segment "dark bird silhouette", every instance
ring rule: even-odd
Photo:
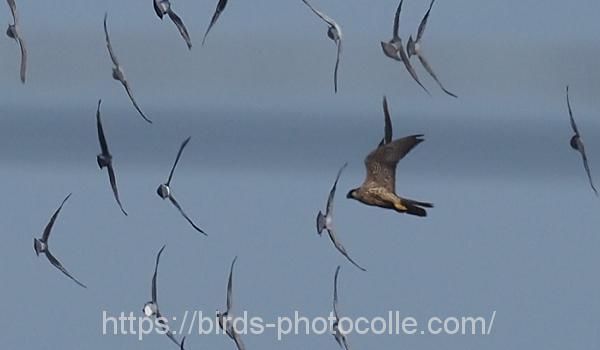
[[[184,149],[192,137],[188,137],[182,144],[179,149],[177,156],[172,168],[167,182],[159,186],[157,190],[157,194],[163,199],[169,199],[174,206],[178,209],[181,214],[191,225],[195,230],[207,236],[207,234],[192,221],[183,210],[179,203],[176,200],[171,191],[170,184],[173,178],[174,172],[177,165],[180,159],[182,153]]]
[[[52,216],[49,222],[45,228],[41,239],[34,238],[34,249],[38,257],[43,252],[51,264],[76,283],[83,288],[87,288],[87,287],[70,274],[67,269],[63,266],[59,260],[53,256],[49,250],[49,238],[54,224],[58,216],[66,201],[70,198],[71,194],[69,194],[62,202],[59,207]]]
[[[331,18],[315,8],[306,0],[302,0],[312,11],[328,25],[328,29],[327,34],[330,39],[335,43],[337,48],[336,61],[334,71],[334,90],[336,94],[338,90],[338,72],[342,50],[342,38],[343,34],[340,26]]]
[[[347,251],[337,237],[333,228],[333,216],[334,208],[333,203],[337,185],[342,172],[346,167],[347,163],[342,166],[338,172],[334,183],[332,188],[331,188],[327,202],[326,211],[324,215],[320,210],[317,217],[317,230],[319,235],[321,235],[323,230],[327,230],[330,239],[338,251],[355,266],[361,270],[366,272],[366,270],[355,262],[349,255]]]
[[[422,37],[424,33],[431,10],[435,1],[436,0],[432,0],[429,8],[422,20],[419,26],[416,39],[415,41],[411,35],[407,44],[407,51],[409,58],[413,55],[417,55],[421,63],[426,70],[430,75],[437,83],[444,92],[449,95],[456,98],[458,96],[454,94],[446,89],[442,84],[435,73],[433,69],[426,59],[422,51]]]
[[[10,24],[6,32],[7,36],[17,41],[20,47],[21,54],[20,73],[20,78],[23,84],[26,80],[27,58],[27,50],[25,42],[20,32],[19,16],[15,1],[16,0],[6,0],[9,6],[12,13],[13,19],[13,24]]]
[[[397,8],[394,19],[393,34],[392,39],[387,42],[381,42],[381,44],[383,51],[386,56],[395,60],[403,63],[406,69],[411,76],[424,91],[429,95],[431,94],[429,92],[420,81],[416,72],[412,66],[410,62],[409,58],[403,47],[402,40],[399,35],[399,19],[402,7],[403,0],[401,0]]]
[[[97,162],[100,168],[100,169],[107,168],[109,179],[111,186],[115,199],[124,215],[128,215],[124,209],[122,205],[120,200],[116,182],[116,178],[113,166],[113,158],[109,151],[100,115],[100,111],[101,99],[98,102],[96,117],[98,137],[101,149],[101,153],[97,155]]]
[[[342,267],[338,266],[335,273],[334,282],[333,308],[334,314],[336,320],[333,325],[334,338],[340,347],[346,350],[349,350],[347,339],[344,333],[339,329],[340,318],[338,310],[338,278],[339,272]]]
[[[152,123],[152,121],[146,117],[138,105],[136,101],[133,96],[129,82],[125,78],[123,70],[116,56],[112,47],[107,27],[107,14],[105,14],[104,19],[104,26],[105,38],[108,51],[113,64],[112,73],[113,78],[121,83],[125,89],[127,94],[133,105],[143,119],[148,123]]]
[[[569,93],[569,88],[567,85],[566,89],[567,103],[571,126],[574,133],[575,133],[570,140],[570,144],[572,148],[580,153],[582,158],[583,163],[590,185],[596,196],[598,196],[598,192],[594,184],[584,144],[580,133],[574,119],[570,102]]]
[[[154,9],[159,18],[162,19],[165,14],[168,15],[171,20],[176,26],[182,37],[185,41],[188,49],[192,49],[192,43],[188,31],[180,17],[171,9],[171,5],[170,1],[166,0],[153,0]]]
[[[228,336],[234,341],[238,350],[244,350],[245,347],[241,339],[240,334],[236,330],[234,326],[234,319],[232,315],[233,301],[233,297],[232,293],[233,287],[233,272],[234,266],[237,260],[237,255],[233,260],[231,264],[229,276],[228,281],[227,290],[226,311],[224,312],[217,311],[217,317],[220,328],[225,331]]]
[[[395,183],[396,169],[398,162],[416,146],[423,141],[422,135],[413,135],[402,138],[381,146],[371,152],[365,159],[365,165],[367,172],[366,178],[361,186],[348,192],[347,198],[355,199],[367,205],[380,207],[395,210],[401,213],[406,213],[422,217],[428,216],[425,208],[432,208],[434,204],[402,198],[395,193]]]
[[[164,244],[159,251],[156,258],[155,268],[152,280],[151,300],[145,304],[143,308],[143,312],[146,317],[154,317],[158,326],[164,331],[168,338],[178,346],[182,347],[183,346],[180,342],[176,340],[174,334],[169,328],[166,318],[162,316],[161,312],[160,312],[157,300],[157,275],[158,267],[161,255],[166,246]]]

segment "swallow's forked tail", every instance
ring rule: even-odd
[[[411,55],[412,56],[417,54],[416,49],[416,42],[411,35],[407,43],[407,53],[410,59]]]
[[[318,234],[321,235],[323,230],[326,229],[326,218],[320,210],[319,212],[316,221]]]

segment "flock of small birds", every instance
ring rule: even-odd
[[[427,209],[434,208],[431,203],[404,198],[396,194],[395,183],[397,165],[410,151],[424,140],[423,135],[412,135],[393,140],[392,120],[386,96],[383,97],[384,135],[374,150],[365,157],[366,177],[360,187],[350,190],[346,197],[370,206],[375,206],[420,217],[427,217]],[[432,0],[417,30],[416,37],[410,36],[405,49],[399,33],[399,23],[403,1],[401,0],[396,10],[393,25],[392,39],[380,42],[384,55],[402,63],[413,80],[429,95],[431,94],[421,82],[411,62],[411,56],[417,56],[423,67],[447,96],[458,97],[444,87],[423,53],[423,37],[435,0]],[[344,164],[339,170],[327,199],[325,213],[319,211],[316,220],[317,231],[320,236],[326,230],[335,248],[352,264],[362,271],[367,271],[353,260],[336,235],[333,226],[334,198],[339,179],[348,164]],[[112,156],[110,152],[101,119],[101,101],[99,99],[96,114],[97,129],[100,151],[96,158],[100,169],[107,169],[110,185],[116,202],[123,214],[128,215],[120,199]],[[34,238],[34,248],[37,255],[44,254],[51,264],[81,287],[88,288],[70,273],[58,259],[50,252],[49,239],[53,226],[63,207],[71,196],[70,193],[52,215],[40,239]],[[134,98],[131,86],[112,46],[108,28],[108,14],[105,14],[103,24],[107,50],[113,65],[111,77],[121,83],[134,107],[144,121],[151,124],[151,120],[146,116]],[[165,333],[180,349],[184,349],[185,336],[180,342],[169,329],[158,306],[157,289],[157,276],[160,257],[164,250],[164,245],[157,254],[151,286],[151,300],[144,305],[143,312],[147,317],[154,317]],[[333,76],[334,92],[338,92],[338,74],[342,52],[342,28],[337,22],[305,0],[301,0],[313,13],[326,23],[328,37],[335,43],[337,50]],[[174,197],[171,186],[176,168],[189,141],[189,136],[180,146],[166,182],[157,187],[157,194],[162,199],[168,199],[195,231],[207,236],[206,232],[194,223]],[[217,313],[219,325],[234,342],[239,350],[244,350],[244,345],[239,334],[229,321],[232,317],[233,272],[237,257],[232,261],[227,287],[226,311]],[[15,0],[7,0],[14,20],[7,30],[7,35],[18,43],[21,52],[20,77],[22,83],[26,83],[27,61],[27,46],[20,30],[19,15]],[[568,85],[566,91],[567,104],[570,121],[574,134],[570,141],[570,146],[580,153],[590,185],[597,197],[598,192],[594,184],[583,141],[573,116]],[[188,49],[192,50],[192,41],[183,21],[173,10],[168,0],[153,0],[154,11],[161,20],[166,14],[177,28]],[[339,320],[337,283],[340,270],[338,265],[334,279],[333,311],[337,320],[334,324],[333,334],[340,347],[348,350],[347,338],[338,327]],[[203,45],[211,30],[226,8],[228,0],[219,0],[217,6],[202,40]]]

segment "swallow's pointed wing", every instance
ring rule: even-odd
[[[245,350],[245,348],[244,343],[243,343],[239,334],[239,333],[234,330],[233,331],[232,337],[235,343],[238,350]]]
[[[597,197],[599,195],[597,190],[594,184],[589,164],[586,153],[585,148],[582,142],[580,142],[579,145],[579,150],[581,154],[585,170],[588,177],[589,182],[593,190]]]
[[[417,41],[420,41],[423,35],[426,28],[427,22],[432,8],[435,1],[436,0],[432,0],[430,4],[429,8],[422,20],[419,26],[417,34]]]
[[[97,129],[99,142],[101,147],[101,151],[103,155],[110,155],[109,151],[102,124],[100,112],[101,100],[98,101],[96,117],[97,123]]]
[[[394,19],[393,36],[394,39],[399,39],[399,20],[403,2],[403,0],[401,0],[397,8]]]
[[[113,50],[108,31],[107,26],[107,13],[105,13],[103,24],[104,24],[105,39],[108,51],[111,59],[114,65],[114,66],[119,67],[119,63],[117,58]]]
[[[176,200],[171,194],[169,198],[173,205],[177,208],[180,213],[192,226],[195,230],[205,235],[205,236],[209,236],[200,228],[190,219]]]
[[[186,337],[184,336],[182,339],[180,346],[180,350],[185,350],[184,345]]]
[[[435,73],[433,69],[426,59],[422,53],[418,53],[418,55],[419,59],[423,66],[430,75],[437,83],[444,92],[449,95],[457,99],[457,95],[454,94],[446,89],[442,84]]]
[[[176,339],[173,333],[168,325],[168,321],[166,317],[163,316],[157,308],[156,315],[156,321],[160,328],[164,331],[165,331],[165,335],[178,346],[181,347],[181,346],[180,342]]]
[[[342,336],[338,329],[338,331],[337,332],[333,334],[334,338],[339,346],[339,347],[343,349],[342,338]]]
[[[202,44],[203,46],[209,33],[211,29],[216,23],[220,15],[224,10],[227,4],[228,0],[219,0],[215,11],[211,19],[211,21],[205,33],[203,39]]]
[[[336,40],[337,52],[336,57],[336,61],[334,71],[334,90],[336,94],[338,90],[338,72],[340,61],[342,46],[341,38],[338,40]]]
[[[128,96],[134,107],[145,121],[151,124],[152,124],[152,121],[145,116],[141,109],[138,105],[133,95],[129,84],[127,80],[122,80],[121,82],[125,89]]]
[[[20,47],[21,54],[20,75],[20,76],[22,83],[25,83],[26,79],[27,59],[28,53],[27,55],[27,50],[25,42],[23,38],[19,34],[18,38],[18,42]]]
[[[324,21],[330,26],[337,27],[337,25],[333,19],[326,15],[322,12],[318,10],[314,7],[306,0],[302,0],[311,10],[314,13],[320,18]]]
[[[126,211],[125,211],[121,202],[116,182],[116,176],[115,176],[113,167],[112,162],[108,164],[107,169],[111,186],[115,199],[117,202],[121,210],[126,216],[128,215]]]
[[[156,258],[155,269],[152,280],[152,289],[151,294],[152,292],[152,301],[156,306],[158,310],[157,295],[157,275],[158,267],[161,255],[166,246],[167,245],[163,245],[161,249],[159,251]]]
[[[179,346],[183,346],[178,342],[173,333],[170,329],[168,329],[165,334],[169,339],[177,345]]]
[[[333,204],[335,195],[338,182],[341,175],[343,171],[347,166],[346,162],[339,170],[336,177],[335,181],[331,189],[328,197],[326,211],[326,215],[329,216],[333,215],[333,209],[334,211]]]
[[[187,45],[188,49],[192,49],[192,45],[190,37],[188,32],[183,22],[179,16],[176,13],[169,9],[167,13],[169,17],[173,22],[175,24],[181,35],[184,39]]]
[[[227,313],[229,313],[233,306],[233,298],[232,294],[233,284],[233,272],[234,266],[237,260],[237,255],[233,260],[231,264],[229,278],[228,277],[227,294]]]
[[[344,349],[346,350],[350,350],[350,348],[349,348],[346,336],[342,334],[341,336],[343,344]]]
[[[19,20],[19,16],[15,0],[7,0],[7,2],[10,8],[13,18],[15,26],[18,24]]]
[[[400,57],[404,64],[407,70],[411,76],[427,94],[431,96],[429,92],[423,85],[420,81],[418,77],[416,72],[412,66],[406,53],[403,47],[400,45],[398,49],[398,53],[400,54]]]
[[[71,194],[71,192],[62,202],[58,209],[55,212],[52,216],[49,222],[45,228],[43,233],[42,240],[42,241],[47,243],[53,226],[55,221],[59,214],[66,201],[70,198]]]
[[[333,304],[333,308],[334,314],[337,320],[339,320],[338,307],[338,278],[341,267],[341,266],[338,265],[336,269],[334,280],[334,289]]]
[[[580,136],[578,128],[574,119],[570,102],[569,91],[569,86],[567,86],[566,89],[566,93],[567,103],[570,120],[571,126],[576,135]]]
[[[391,142],[392,140],[393,134],[392,123],[387,100],[386,96],[384,96],[383,99],[383,107],[385,123],[384,130],[384,137],[383,144],[387,144]]]
[[[342,244],[338,239],[333,229],[329,228],[327,230],[330,238],[336,249],[354,265],[362,271],[366,271],[366,269],[365,269],[356,263],[349,255],[345,248]]]
[[[64,266],[51,254],[49,250],[45,251],[46,256],[53,266],[54,266],[58,269],[64,274],[71,279],[80,286],[84,288],[88,288],[86,286],[80,282],[70,274]]]
[[[184,149],[190,141],[191,137],[188,137],[181,145],[179,149],[177,154],[176,159],[173,165],[167,182],[166,185],[169,186],[172,180],[174,173],[175,170]]]

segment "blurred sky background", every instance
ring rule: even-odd
[[[326,26],[299,0],[231,1],[203,47],[200,43],[217,1],[172,0],[173,7],[186,23],[195,47],[189,52],[172,22],[156,17],[150,1],[17,1],[29,54],[27,85],[19,83],[19,46],[4,35],[0,41],[0,178],[4,184],[0,223],[0,348],[13,349],[83,348],[90,349],[174,349],[166,337],[152,334],[141,343],[129,336],[102,336],[102,313],[140,312],[149,297],[155,256],[162,244],[167,244],[159,269],[158,290],[160,307],[164,315],[181,317],[186,309],[208,312],[223,308],[230,260],[238,254],[234,285],[235,309],[269,319],[299,311],[311,317],[330,313],[334,268],[340,263],[340,312],[349,317],[378,316],[394,309],[424,321],[430,316],[497,315],[491,336],[348,336],[351,348],[464,349],[595,349],[600,345],[599,240],[600,204],[589,187],[579,155],[569,148],[570,130],[564,89],[570,83],[572,104],[594,173],[600,172],[599,1],[513,1],[437,0],[425,36],[424,51],[444,84],[460,98],[446,97],[415,59],[413,63],[433,98],[422,92],[400,64],[383,56],[379,42],[390,39],[397,1],[313,0],[313,4],[341,23],[345,36],[338,95],[333,94],[334,45],[326,36]],[[423,132],[427,139],[399,164],[397,193],[436,204],[427,219],[421,219],[365,206],[345,198],[346,191],[359,185],[364,177],[363,159],[383,135],[382,95],[388,95],[396,137]],[[337,253],[326,236],[316,236],[314,217],[324,206],[337,170],[346,160],[350,163],[339,184],[334,224],[347,251],[369,272],[360,272]],[[111,194],[106,172],[98,169],[95,158],[99,149],[94,121],[97,99],[103,98],[103,120],[127,217],[122,216]],[[33,251],[33,237],[38,237],[55,209],[68,192],[74,192],[55,225],[49,246],[66,267],[90,288],[83,291]],[[243,337],[248,349],[334,349],[338,346],[330,335],[296,336],[277,343],[275,333]],[[170,204],[159,199],[154,191],[167,177],[179,145],[187,135],[193,137],[178,167],[171,189],[189,215],[210,234],[207,239],[194,232]],[[154,124],[147,125],[134,110],[119,83],[113,80],[102,27],[105,11],[113,44],[139,104]],[[429,1],[406,0],[401,20],[401,37],[415,33]],[[187,348],[235,349],[235,344],[224,336],[189,336]],[[0,22],[13,23],[7,4],[0,3]]]

